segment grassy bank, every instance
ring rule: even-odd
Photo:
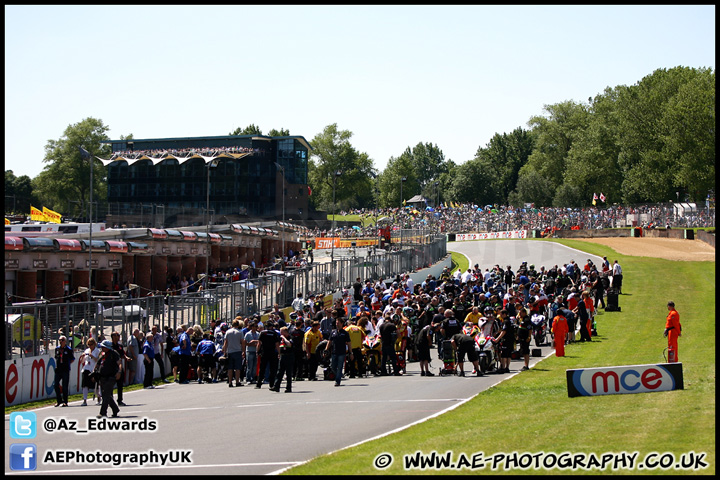
[[[419,451],[425,454],[452,452],[454,460],[463,451],[470,459],[475,452],[483,452],[485,458],[497,453],[594,453],[599,456],[605,453],[638,452],[638,462],[651,452],[674,454],[676,460],[688,452],[704,453],[708,467],[695,473],[715,474],[715,262],[680,262],[622,255],[605,246],[574,240],[561,240],[560,243],[600,256],[607,255],[620,261],[624,271],[623,294],[618,298],[622,312],[603,312],[597,317],[598,335],[592,343],[568,345],[565,357],[550,357],[534,367],[482,393],[453,411],[382,439],[320,457],[286,472],[290,474],[463,474],[491,473],[496,474],[599,474],[600,470],[578,471],[554,469],[496,470],[403,470],[403,457]],[[567,396],[565,369],[603,366],[663,363],[663,349],[668,345],[663,335],[667,300],[674,300],[681,317],[684,335],[680,338],[679,358],[683,363],[684,389],[670,392],[571,398]],[[658,470],[605,470],[605,473],[644,474],[693,473],[680,470]],[[390,453],[395,461],[387,469],[377,470],[372,462],[381,453]]]

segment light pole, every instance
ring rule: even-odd
[[[206,204],[206,238],[207,242],[206,259],[206,266],[205,285],[206,289],[209,289],[209,260],[211,249],[211,244],[209,234],[210,220],[211,222],[210,211],[210,173],[211,169],[217,167],[218,161],[216,158],[207,163],[207,181]]]
[[[370,172],[370,176],[374,179],[376,180],[375,185],[376,200],[375,213],[376,221],[375,226],[376,234],[375,236],[377,237],[378,226],[379,206],[379,177],[375,174],[372,172]]]
[[[88,269],[89,273],[88,282],[88,301],[91,301],[92,295],[92,247],[93,249],[92,240],[92,214],[93,192],[93,164],[92,155],[86,150],[82,146],[78,146],[82,158],[88,160],[90,168],[90,174],[89,221],[89,260]]]
[[[402,251],[403,239],[403,232],[404,220],[402,217],[403,212],[404,214],[403,207],[403,184],[407,179],[407,177],[403,176],[402,178],[401,176],[400,195],[400,210],[401,214],[400,237],[400,248]]]
[[[284,271],[285,262],[284,264],[284,256],[285,250],[284,243],[285,213],[285,187],[284,189],[285,181],[285,170],[283,166],[276,162],[274,162],[277,168],[282,171],[282,178],[283,180],[281,188],[282,188],[282,212],[283,230],[281,230],[282,251],[281,255],[283,268]]]
[[[335,218],[335,209],[336,211],[335,196],[337,179],[342,175],[342,170],[336,170],[334,174],[333,181],[333,219],[331,224],[332,226],[332,231],[331,233],[332,237],[331,243],[332,241],[331,248],[331,262],[333,266],[334,271],[334,246],[335,240],[334,242]]]

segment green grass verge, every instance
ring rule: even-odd
[[[461,272],[465,272],[469,267],[469,262],[468,258],[464,255],[460,253],[452,251],[448,251],[451,255],[451,260],[452,264],[451,269],[451,273],[454,273],[458,268]]]
[[[596,474],[600,473],[643,474],[692,473],[679,470],[604,470],[577,471],[556,469],[500,470],[403,470],[403,457],[419,451],[425,454],[453,452],[453,460],[462,452],[470,459],[475,452],[483,452],[485,459],[496,453],[593,453],[599,456],[605,453],[639,452],[638,462],[650,453],[673,453],[676,459],[688,452],[704,453],[708,468],[693,473],[715,474],[715,262],[678,262],[645,257],[624,256],[605,246],[574,240],[559,240],[563,244],[597,255],[619,260],[624,270],[623,294],[618,298],[622,312],[603,312],[597,317],[598,335],[591,344],[573,344],[566,347],[566,357],[550,357],[532,368],[482,393],[453,411],[387,437],[320,457],[285,472],[294,475],[458,474]],[[666,303],[675,300],[684,329],[679,342],[679,358],[683,363],[684,389],[669,392],[568,398],[565,369],[605,366],[662,363],[666,340],[662,335],[667,312]],[[385,470],[377,470],[372,463],[380,453],[390,453],[395,461]]]

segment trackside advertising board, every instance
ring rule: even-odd
[[[456,234],[456,241],[486,240],[487,239],[523,239],[528,238],[527,230],[511,230],[513,231],[490,232],[460,234]]]
[[[569,397],[655,392],[684,389],[682,370],[682,363],[665,363],[663,364],[638,365],[566,370],[566,374]]]

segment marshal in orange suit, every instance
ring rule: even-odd
[[[568,327],[567,320],[558,310],[558,314],[554,317],[552,325],[552,331],[554,334],[555,348],[556,352],[556,356],[560,357],[565,355],[564,347],[566,336],[568,332]]]
[[[667,316],[666,321],[664,336],[668,338],[668,359],[669,363],[678,362],[678,338],[681,334],[682,329],[679,318],[679,314],[675,308],[675,305],[673,301],[669,301],[667,307],[669,312]]]

